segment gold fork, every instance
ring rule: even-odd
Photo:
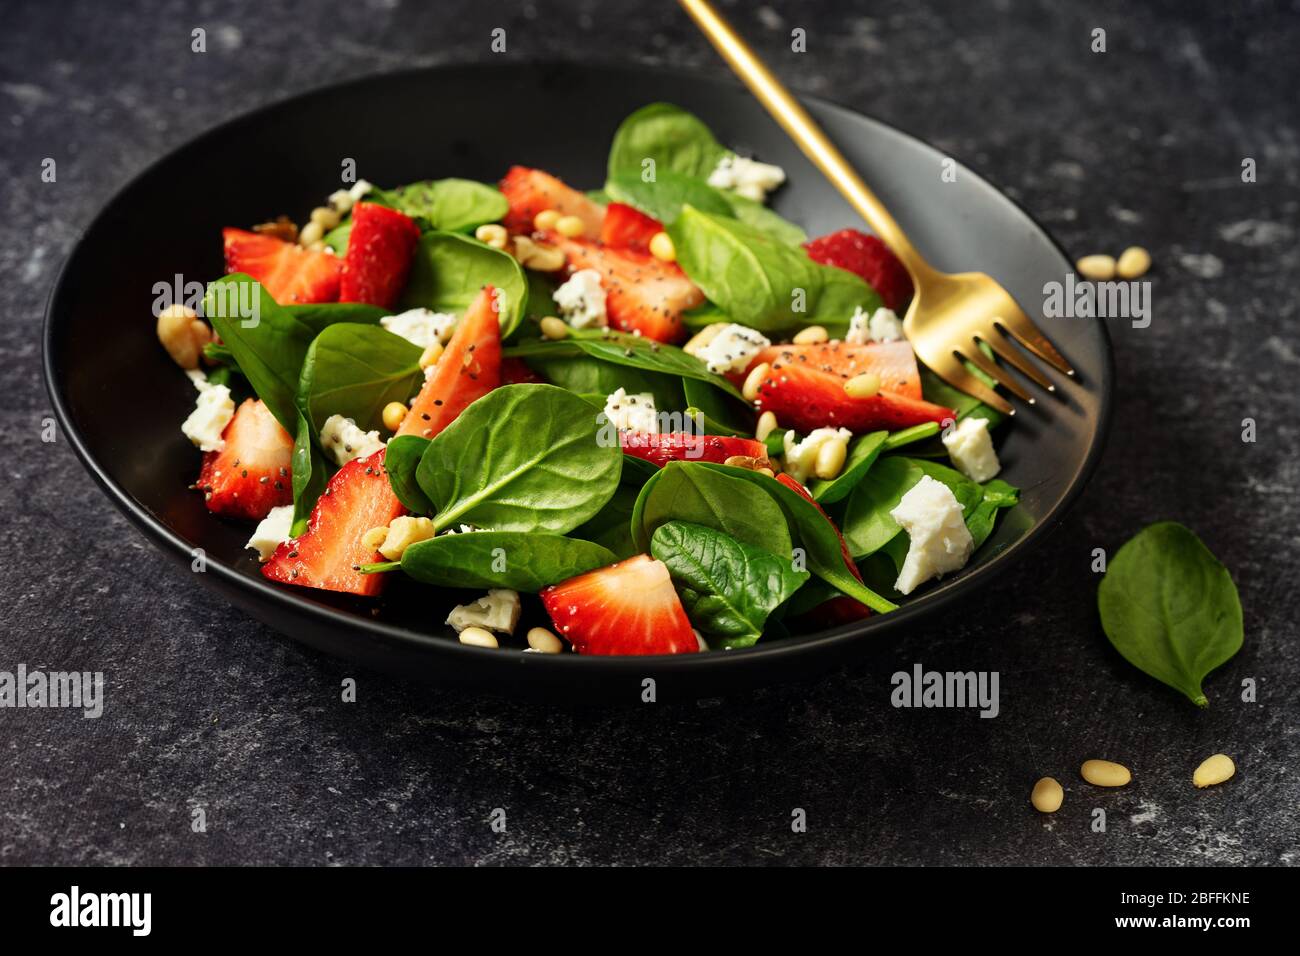
[[[997,281],[983,273],[946,274],[927,264],[891,215],[807,113],[706,0],[679,0],[723,58],[802,150],[901,260],[912,276],[915,292],[903,322],[904,330],[919,358],[935,373],[959,389],[1006,414],[1015,414],[1012,406],[965,367],[963,360],[978,368],[1023,401],[1033,404],[1034,399],[1022,384],[977,347],[981,341],[1008,364],[1045,390],[1055,391],[1053,383],[1013,344],[1013,340],[1064,374],[1075,375],[1070,365]]]

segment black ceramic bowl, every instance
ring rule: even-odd
[[[530,654],[462,646],[441,621],[464,594],[396,586],[378,604],[268,583],[258,573],[254,554],[242,549],[250,528],[212,518],[191,490],[200,457],[178,429],[193,403],[193,388],[156,343],[151,312],[154,284],[177,275],[203,282],[222,274],[220,229],[288,214],[299,219],[339,184],[341,160],[355,158],[359,175],[381,185],[454,175],[494,181],[513,163],[543,168],[584,189],[602,185],[609,139],[620,120],[644,103],[666,99],[697,113],[729,145],[785,167],[790,177],[774,206],[814,235],[859,223],[848,207],[747,93],[734,83],[649,69],[527,64],[447,67],[383,75],[309,93],[228,122],[171,153],[125,187],[93,222],[62,270],[49,303],[45,331],[45,370],[54,408],[74,449],[114,502],[168,554],[190,565],[194,548],[204,549],[208,567],[195,581],[217,588],[230,602],[293,638],[338,656],[403,675],[476,686],[499,693],[635,699],[645,678],[654,677],[661,695],[703,695],[802,675],[834,663],[865,639],[885,639],[891,630],[914,626],[923,615],[975,591],[1046,535],[1079,493],[1099,458],[1109,414],[1112,364],[1106,332],[1096,320],[1058,319],[1040,323],[1080,373],[1032,409],[1022,408],[1000,442],[1005,478],[1023,489],[1020,507],[1004,514],[994,535],[965,570],[929,587],[899,611],[852,625],[733,651],[673,657],[612,658]],[[947,271],[988,271],[1029,308],[1042,300],[1044,282],[1061,279],[1071,267],[1061,251],[1028,215],[969,170],[943,183],[940,152],[888,126],[814,98],[805,104],[934,265]]]

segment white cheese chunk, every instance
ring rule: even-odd
[[[458,318],[455,314],[435,312],[426,308],[416,308],[398,314],[381,318],[380,323],[384,329],[407,340],[414,345],[424,349],[449,338],[452,329]]]
[[[606,294],[601,284],[600,273],[593,269],[584,269],[576,272],[553,293],[553,298],[563,318],[574,328],[607,327]]]
[[[902,324],[893,310],[881,307],[868,315],[862,308],[858,307],[851,318],[848,332],[845,337],[845,342],[849,344],[868,344],[874,342],[888,342],[902,340],[904,336]]]
[[[781,167],[752,160],[729,153],[723,157],[708,178],[708,184],[719,189],[730,190],[741,196],[759,202],[765,201],[767,194],[779,187],[786,180],[786,174]]]
[[[802,484],[806,484],[808,477],[813,473],[818,455],[823,445],[837,438],[847,443],[853,438],[852,433],[849,429],[822,427],[814,430],[799,442],[795,443],[793,430],[787,431],[783,437],[784,443],[783,470]]]
[[[963,567],[973,551],[973,540],[962,516],[962,507],[948,487],[927,474],[905,494],[890,514],[909,535],[910,546],[894,587],[902,594],[907,595],[923,582]]]
[[[360,179],[347,191],[354,203],[362,200],[367,194],[373,190],[373,185],[365,179]]]
[[[512,633],[518,622],[521,612],[521,604],[518,592],[506,589],[492,589],[471,604],[455,606],[445,621],[458,632],[473,626],[506,633]]]
[[[756,354],[771,345],[770,340],[757,331],[739,324],[731,323],[719,330],[708,343],[695,351],[695,356],[706,364],[710,371],[719,374],[742,371]]]
[[[1000,464],[992,442],[987,420],[982,418],[965,418],[941,438],[952,461],[958,470],[973,481],[982,483],[994,477],[1000,470]]]
[[[201,386],[196,378],[195,383],[199,390],[195,408],[182,424],[181,431],[203,452],[219,451],[224,448],[223,432],[234,416],[235,406],[229,388],[223,385],[214,386],[203,379]]]
[[[340,467],[355,459],[369,456],[385,446],[385,442],[380,439],[378,431],[363,432],[352,419],[336,414],[327,418],[321,430],[320,437],[322,447]]]
[[[270,558],[280,543],[289,540],[293,517],[294,505],[285,505],[273,508],[259,523],[245,547],[258,551],[259,560],[264,562]]]
[[[654,397],[652,393],[627,394],[622,387],[607,397],[604,413],[609,422],[621,431],[642,432],[653,434],[658,434],[658,420]]]

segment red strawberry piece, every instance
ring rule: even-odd
[[[563,216],[570,215],[579,217],[584,223],[587,235],[594,237],[600,234],[605,213],[605,207],[551,175],[540,170],[515,165],[499,183],[499,189],[507,198],[510,209],[502,222],[511,233],[531,233],[534,229],[534,220],[537,214],[553,208]]]
[[[352,226],[344,259],[340,287],[340,301],[365,303],[391,309],[396,303],[405,285],[420,232],[419,228],[411,218],[398,211],[377,204],[362,202],[353,207]]]
[[[540,597],[559,634],[569,641],[580,654],[619,655],[691,653],[699,651],[699,645],[664,564],[646,555],[637,555],[608,567],[596,570],[543,589]]]
[[[571,270],[593,269],[599,272],[606,295],[606,310],[610,326],[620,331],[637,332],[649,339],[671,343],[684,337],[685,329],[681,313],[704,302],[704,296],[675,263],[664,262],[646,253],[608,247],[593,241],[566,238],[554,232],[545,234],[545,241],[558,247],[564,252]]]
[[[823,629],[856,622],[870,617],[872,612],[866,605],[845,595],[840,595],[821,603],[798,617],[813,628]]]
[[[361,538],[372,528],[386,525],[406,511],[393,493],[383,465],[385,450],[381,449],[367,458],[354,460],[343,466],[331,479],[312,511],[306,531],[297,538],[281,543],[261,569],[266,578],[283,583],[366,596],[377,595],[382,588],[386,574],[361,574],[356,566],[385,560],[377,551],[364,545]]]
[[[414,400],[397,433],[430,438],[438,434],[470,404],[501,384],[501,345],[495,291],[492,286],[485,286],[456,325],[455,331],[429,377]]]
[[[775,370],[793,364],[835,374],[843,381],[865,373],[875,373],[879,378],[882,389],[912,398],[922,399],[922,392],[918,366],[914,351],[907,341],[853,345],[841,342],[810,345],[780,345],[767,348],[758,353],[743,372],[730,376],[738,383],[742,382],[752,368],[764,362],[771,364]]]
[[[517,358],[504,358],[501,363],[501,385],[528,383],[540,383],[544,381],[540,376],[521,359]]]
[[[324,303],[338,301],[342,264],[336,256],[322,252],[312,252],[273,236],[226,227],[222,230],[226,273],[244,272],[259,282],[278,304]]]
[[[756,459],[761,467],[767,465],[766,446],[757,440],[727,436],[697,435],[682,433],[653,434],[634,432],[620,432],[620,440],[624,453],[650,462],[660,467],[671,461],[703,461],[723,463],[732,456],[743,456]]]
[[[805,242],[804,247],[814,261],[844,269],[857,275],[873,287],[888,308],[899,311],[913,296],[913,285],[909,273],[894,253],[877,237],[853,229],[845,229]]]
[[[761,384],[755,404],[760,411],[772,411],[782,426],[806,432],[822,427],[843,427],[858,434],[882,429],[895,430],[931,421],[938,422],[956,418],[956,411],[923,400],[883,390],[869,398],[850,398],[844,390],[844,380],[838,374],[818,370],[797,361],[772,367]]]
[[[204,492],[206,506],[214,513],[232,517],[260,520],[274,507],[290,503],[292,499],[290,470],[294,442],[261,400],[247,399],[237,409],[234,416],[223,432],[224,447],[219,451],[205,453],[196,487]]]
[[[659,221],[630,206],[619,203],[612,203],[607,206],[603,223],[600,233],[600,241],[609,246],[616,248],[630,249],[648,253],[650,240],[665,228]]]

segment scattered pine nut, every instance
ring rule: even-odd
[[[387,404],[382,411],[382,419],[385,426],[389,431],[395,432],[400,428],[403,421],[408,412],[407,406],[400,402],[393,401]]]
[[[746,400],[753,402],[757,399],[760,387],[771,370],[771,364],[764,362],[754,367],[748,374],[743,384],[742,393]]]
[[[563,651],[564,646],[559,637],[549,630],[542,627],[533,627],[527,633],[527,643],[533,650],[543,653],[559,654]]]
[[[460,643],[472,646],[491,648],[499,647],[497,639],[492,633],[483,628],[472,626],[461,631],[458,636]]]
[[[554,272],[560,270],[566,264],[566,258],[563,252],[556,247],[537,242],[526,236],[514,236],[513,256],[525,267],[540,272]]]
[[[362,538],[362,543],[364,547],[373,550],[378,550],[383,544],[387,537],[388,531],[387,526],[380,526],[371,529],[364,534]]]
[[[833,479],[838,476],[843,468],[847,455],[847,443],[837,436],[824,442],[818,450],[814,468],[814,472],[818,478],[825,480]]]
[[[778,427],[778,422],[775,414],[771,411],[765,411],[760,416],[757,422],[755,437],[758,441],[765,441],[768,436]]]
[[[544,338],[555,340],[566,338],[569,334],[569,326],[562,320],[554,316],[548,316],[541,319],[539,324],[540,330]]]
[[[670,236],[665,231],[654,234],[649,243],[649,251],[656,258],[666,262],[676,262],[676,256],[675,247]]]
[[[320,223],[315,221],[306,223],[299,233],[298,238],[299,245],[307,247],[322,239],[324,235],[324,230]]]
[[[1215,754],[1203,761],[1194,772],[1193,779],[1194,787],[1203,788],[1223,783],[1235,775],[1235,765],[1231,758],[1223,754]]]
[[[1148,272],[1152,263],[1151,256],[1147,250],[1139,246],[1133,246],[1124,250],[1119,257],[1116,264],[1117,272],[1120,278],[1127,280],[1137,279]]]
[[[1043,777],[1037,781],[1031,793],[1031,802],[1035,809],[1043,813],[1054,813],[1059,809],[1063,802],[1064,793],[1061,784],[1052,777]]]
[[[586,226],[583,220],[579,216],[566,215],[560,217],[555,224],[554,229],[563,236],[570,238],[582,237],[586,230]]]
[[[817,325],[813,325],[803,329],[794,336],[792,340],[793,344],[821,344],[827,342],[829,338],[829,333],[824,327]]]
[[[860,374],[844,382],[844,389],[850,398],[870,398],[876,396],[880,389],[880,380],[877,374],[868,372]]]
[[[175,304],[164,309],[157,315],[156,332],[161,344],[175,363],[183,369],[190,370],[198,368],[204,347],[212,340],[212,332],[206,324],[198,319],[195,311],[181,304]]]
[[[1090,759],[1083,763],[1080,770],[1080,774],[1085,781],[1096,786],[1109,787],[1119,787],[1127,785],[1131,780],[1131,774],[1127,767],[1114,762],[1096,759]]]
[[[554,229],[560,217],[560,213],[554,209],[546,209],[536,214],[533,221],[534,228],[539,231],[545,231]]]
[[[683,347],[683,351],[693,355],[706,346],[726,327],[728,323],[712,323],[702,329],[689,339]]]
[[[313,209],[310,215],[310,221],[319,224],[323,230],[329,230],[338,226],[340,222],[340,216],[335,210],[327,206],[323,206]]]
[[[1096,254],[1080,258],[1076,263],[1076,271],[1086,279],[1096,281],[1106,281],[1114,278],[1116,265],[1115,259],[1111,256],[1102,254]]]
[[[421,369],[426,369],[436,364],[444,350],[444,346],[439,342],[435,342],[426,348],[419,359],[419,365]]]
[[[475,232],[475,238],[491,247],[504,250],[509,240],[509,235],[506,229],[499,224],[492,223],[479,226]]]

